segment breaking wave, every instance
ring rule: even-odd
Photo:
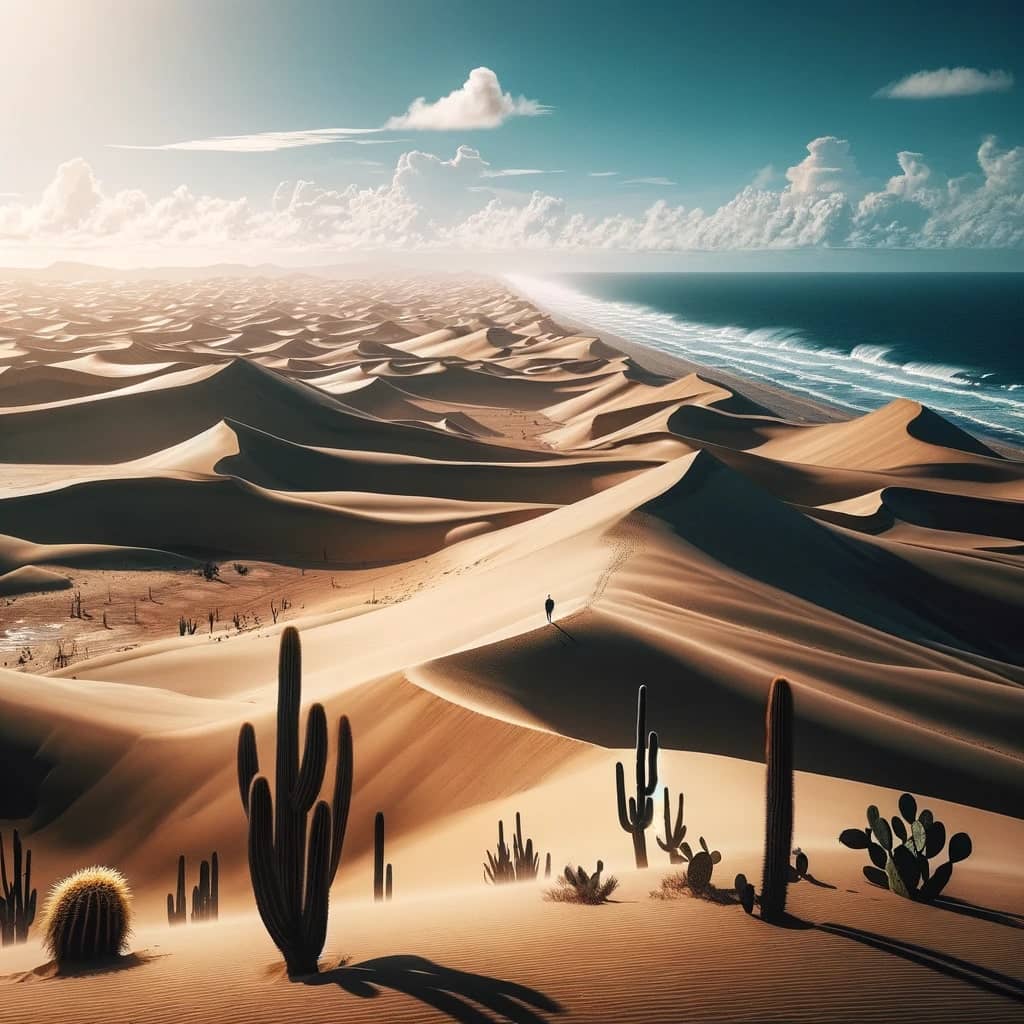
[[[750,328],[696,322],[642,305],[597,298],[557,281],[516,275],[509,278],[512,285],[549,311],[675,356],[722,369],[855,411],[867,412],[899,397],[919,401],[969,430],[1024,444],[1024,380],[1007,380],[982,368],[899,358],[896,345],[856,344],[848,351],[819,343],[796,328],[781,326]]]

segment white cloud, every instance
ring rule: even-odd
[[[815,247],[1024,248],[1024,147],[1005,148],[989,137],[978,148],[976,173],[949,178],[932,168],[923,154],[907,151],[897,154],[898,170],[879,191],[867,188],[846,140],[828,136],[810,141],[805,157],[785,171],[785,187],[775,190],[750,185],[711,213],[658,199],[639,215],[618,213],[596,216],[575,210],[566,199],[539,190],[526,193],[497,190],[490,182],[501,175],[473,148],[461,145],[450,159],[412,149],[399,157],[389,180],[375,187],[324,188],[310,181],[281,182],[269,206],[251,203],[245,196],[225,198],[195,194],[184,185],[156,198],[135,189],[107,191],[84,159],[78,158],[63,163],[37,199],[17,198],[0,202],[0,238],[24,245],[80,249],[104,246],[130,248],[192,247],[211,256],[218,248],[245,247],[255,251],[435,250],[502,251],[549,249],[671,252],[693,250],[780,249]]]
[[[385,127],[392,129],[445,130],[462,130],[495,128],[512,116],[535,116],[548,113],[551,108],[521,96],[517,98],[503,91],[496,73],[487,67],[478,67],[470,72],[466,82],[459,88],[432,103],[421,97],[414,100],[405,114],[390,118]]]
[[[564,170],[550,170],[531,168],[507,168],[495,170],[485,172],[483,176],[489,178],[514,177],[553,174],[560,174],[565,173]]]
[[[831,136],[825,136],[816,139],[807,144],[808,155],[798,164],[788,169],[785,176],[794,195],[841,193],[848,195],[864,191],[864,184],[850,151],[849,141]]]
[[[593,171],[588,173],[588,176],[597,178],[618,176],[619,172],[617,171]]]
[[[269,152],[287,149],[328,144],[344,141],[353,141],[365,144],[368,140],[359,140],[358,136],[381,132],[380,128],[324,128],[306,130],[266,132],[246,135],[220,136],[156,145],[111,144],[111,148],[143,150],[168,150],[233,152],[240,153]],[[396,140],[374,140],[391,142]]]
[[[940,69],[920,71],[888,84],[873,94],[879,98],[907,99],[918,100],[972,95],[991,92],[1004,92],[1010,90],[1014,83],[1013,74],[1004,70],[994,69],[988,72],[969,67],[945,67]]]
[[[773,165],[769,163],[758,170],[752,179],[751,184],[754,188],[761,189],[766,189],[779,180],[780,174]]]
[[[674,186],[676,182],[666,177],[642,177],[626,179],[619,183],[626,185],[636,184],[659,186]]]

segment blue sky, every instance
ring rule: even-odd
[[[629,3],[295,0],[17,2],[7,0],[9,32],[0,41],[0,83],[8,100],[0,110],[0,252],[7,256],[84,248],[92,252],[318,255],[365,249],[644,250],[838,248],[1024,248],[1024,15],[1021,4],[983,3],[951,12],[934,3],[870,4]],[[417,124],[327,144],[260,151],[137,148],[300,129],[381,128],[421,96],[430,104],[460,88],[474,68],[490,69],[514,108],[521,96],[548,111],[526,106],[492,126],[437,130]],[[878,90],[923,71],[923,98],[885,98]],[[431,164],[413,162],[397,196],[396,164],[409,152],[438,158]],[[286,210],[281,182],[316,184]],[[730,208],[750,185],[780,199],[748,201]],[[914,154],[925,175],[901,172],[900,152]],[[832,138],[798,175],[808,143]],[[277,192],[280,218],[261,221]],[[559,173],[497,176],[513,169]],[[369,224],[376,207],[386,230]]]

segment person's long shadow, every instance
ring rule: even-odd
[[[826,922],[817,926],[819,930],[858,942],[873,948],[902,958],[989,992],[1006,997],[1020,1003],[1024,1003],[1024,982],[1013,977],[919,945],[894,939],[853,927]]]
[[[550,624],[555,628],[566,638],[573,644],[578,644],[579,642],[575,637],[553,620]]]
[[[516,983],[444,967],[416,955],[394,955],[343,966],[303,979],[307,985],[336,984],[351,994],[364,998],[375,998],[385,987],[404,993],[446,1014],[461,1024],[496,1024],[502,1020],[516,1024],[549,1024],[547,1015],[564,1012],[560,1004],[538,991]]]

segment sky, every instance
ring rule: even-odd
[[[1024,269],[1024,3],[803,3],[480,0],[0,0],[0,264],[37,265],[59,258],[118,264],[241,262],[330,263],[388,254],[411,260],[616,267],[731,266],[744,259],[771,268],[843,258],[859,266]]]

